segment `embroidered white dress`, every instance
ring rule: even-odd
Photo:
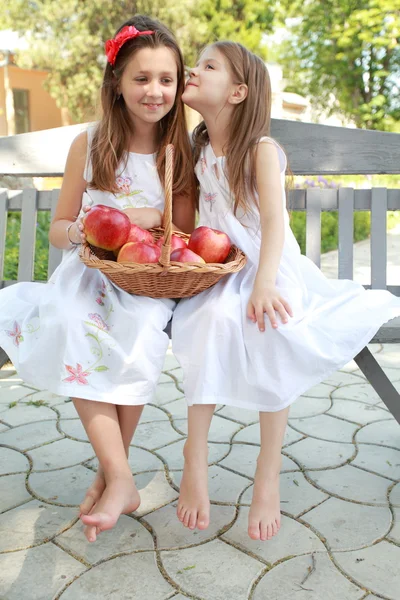
[[[62,395],[126,405],[143,404],[152,401],[169,341],[167,334],[163,331],[171,317],[175,301],[133,296],[113,285],[98,269],[89,269],[80,261],[79,250],[75,248],[64,252],[62,262],[47,283],[19,283],[0,291],[0,345],[9,356],[22,379],[33,386]],[[144,155],[129,153],[128,162],[116,179],[120,193],[114,194],[89,189],[84,193],[83,206],[91,198],[94,204],[103,204],[121,209],[129,207],[155,207],[162,211],[164,207],[164,196],[157,172],[154,155]],[[88,182],[91,178],[91,166],[88,158],[83,176]],[[89,128],[88,139],[90,143],[95,129]]]
[[[205,147],[195,168],[201,186],[199,224],[222,230],[228,234],[233,242],[244,251],[248,258],[247,266],[241,272],[224,277],[218,284],[193,298],[181,300],[174,313],[172,331],[173,350],[184,371],[184,390],[189,405],[196,404],[218,403],[262,411],[277,411],[290,405],[297,397],[351,360],[370,340],[382,324],[400,314],[400,299],[385,291],[365,291],[361,285],[349,280],[328,280],[309,259],[302,255],[289,224],[284,188],[286,158],[281,148],[274,141],[279,155],[282,183],[282,206],[285,223],[285,240],[276,282],[277,287],[281,294],[291,305],[294,315],[287,324],[282,324],[278,317],[278,328],[273,330],[266,316],[266,329],[263,333],[246,315],[248,301],[252,291],[258,266],[261,240],[259,214],[235,217],[232,210],[228,183],[224,175],[224,157],[216,158],[210,145]]]

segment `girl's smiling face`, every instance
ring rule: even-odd
[[[118,91],[122,95],[131,118],[134,124],[139,122],[153,124],[159,121],[172,109],[176,97],[178,77],[176,59],[173,51],[169,48],[163,46],[155,48],[144,48],[136,52],[125,68],[118,87]]]
[[[202,54],[196,66],[190,70],[190,76],[187,82],[182,98],[185,104],[201,113],[218,111],[225,107],[229,100],[236,86],[228,63],[225,57],[217,48],[210,46]]]

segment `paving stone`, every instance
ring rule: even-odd
[[[354,422],[354,423],[365,424],[375,421],[390,418],[390,413],[374,405],[356,401],[335,399],[332,408],[325,414],[339,417]]]
[[[356,442],[363,443],[380,444],[393,447],[400,450],[400,426],[393,418],[392,420],[372,423],[362,428],[356,435]]]
[[[355,384],[355,385],[364,383],[365,379],[353,373],[349,373],[341,370],[333,373],[331,376],[324,380],[324,384],[328,384],[337,387],[339,387],[350,384]]]
[[[390,501],[395,507],[399,507],[400,509],[400,483],[399,483],[395,485],[391,491],[390,496]]]
[[[135,482],[141,498],[141,503],[135,514],[137,516],[142,516],[177,499],[178,493],[169,485],[164,472],[158,471],[157,472],[140,474],[135,477]]]
[[[0,499],[0,512],[6,511],[32,499],[32,497],[26,489],[25,480],[25,474],[14,474],[12,475],[5,475],[0,478],[0,486],[1,490]],[[1,542],[1,535],[0,537],[0,544]]]
[[[8,406],[10,403],[17,402],[23,398],[32,395],[33,389],[13,382],[9,380],[0,381],[0,405]]]
[[[172,369],[169,369],[167,372],[173,376],[181,385],[183,381],[183,369],[180,367],[176,367]]]
[[[327,384],[323,382],[311,388],[305,393],[304,392],[303,396],[318,398],[324,398],[329,397],[335,388],[335,386]]]
[[[46,471],[56,469],[61,469],[65,467],[76,465],[92,458],[94,454],[94,452],[90,444],[75,441],[65,438],[53,443],[47,444],[28,453],[33,462],[33,471]]]
[[[143,447],[150,450],[154,450],[183,437],[174,430],[169,421],[157,421],[159,422],[145,423],[139,423],[134,436],[133,442],[135,445]]]
[[[398,480],[400,479],[400,451],[390,448],[360,443],[358,446],[358,454],[352,462],[353,465],[356,465],[375,473]]]
[[[334,557],[345,573],[351,576],[356,582],[374,592],[392,600],[398,600],[399,596],[399,576],[400,548],[383,540],[382,542],[367,548],[345,553],[335,552]]]
[[[354,360],[350,360],[345,366],[341,368],[341,371],[350,373],[354,373],[359,375],[362,373],[361,372],[358,367],[357,363]]]
[[[296,516],[303,512],[312,508],[329,497],[329,496],[313,486],[306,480],[303,474],[299,473],[291,473],[281,474],[280,479],[281,510],[294,516]],[[253,490],[253,485],[244,492],[240,503],[243,505],[251,505]]]
[[[54,405],[54,407],[60,414],[60,418],[63,419],[79,419],[79,417],[74,405],[72,401],[63,401],[58,404]]]
[[[233,441],[236,442],[246,442],[254,444],[260,444],[260,427],[259,423],[255,423],[257,424],[250,425],[241,430],[234,436]],[[284,446],[298,440],[302,439],[303,435],[295,431],[288,425],[286,429],[283,445]]]
[[[287,600],[291,599],[302,600],[360,600],[365,593],[343,576],[335,567],[326,553],[316,553],[314,557],[315,563],[315,569],[303,584],[302,583],[312,567],[312,559],[310,555],[296,557],[279,564],[265,574],[257,586],[253,598],[255,600],[264,600],[268,598],[275,600]]]
[[[84,527],[80,521],[56,538],[58,544],[67,551],[91,564],[94,564],[101,560],[103,560],[120,553],[131,552],[141,550],[154,550],[153,538],[144,526],[134,519],[125,515],[122,515],[112,530],[101,532],[98,539],[98,543],[89,543],[86,538],[83,531]]]
[[[388,538],[394,541],[398,544],[400,544],[400,509],[398,508],[393,508],[394,516],[394,525],[388,536]]]
[[[141,423],[145,423],[155,421],[169,421],[168,415],[162,410],[148,404],[144,406],[144,407],[140,421]]]
[[[288,455],[300,462],[306,469],[320,469],[328,467],[336,467],[344,463],[353,456],[355,456],[356,448],[353,444],[349,444],[339,443],[311,438],[306,438],[286,448],[285,451]]]
[[[259,419],[259,415],[258,411],[248,409],[244,409],[230,406],[223,406],[218,412],[218,414],[228,418],[246,425],[249,425],[253,423],[258,423]]]
[[[0,419],[12,427],[25,424],[36,421],[55,420],[57,419],[57,414],[49,408],[44,406],[37,406],[20,403],[4,411],[0,415]]]
[[[185,395],[181,391],[177,389],[175,382],[167,383],[161,386],[157,386],[155,399],[154,403],[157,405],[163,406],[168,403],[183,397]]]
[[[16,371],[14,368],[5,366],[1,368],[0,369],[0,379],[5,379],[9,377],[14,376],[16,375]]]
[[[217,465],[209,467],[208,475],[209,491],[210,500],[215,502],[236,503],[240,494],[250,483],[249,479],[221,468]],[[182,475],[182,471],[172,471],[171,476],[175,484],[179,487]]]
[[[232,447],[231,451],[227,457],[220,462],[221,465],[229,468],[247,477],[253,478],[255,471],[257,458],[260,452],[259,447],[246,444],[238,444],[234,443]],[[285,456],[283,454],[282,459],[282,465],[281,472],[292,470],[299,470],[298,466]]]
[[[331,399],[327,397],[325,398],[312,398],[301,396],[290,406],[289,417],[289,423],[293,420],[295,421],[300,418],[304,418],[309,417],[316,416],[324,413],[331,407],[332,403]]]
[[[373,544],[377,540],[385,536],[391,524],[391,513],[389,507],[366,506],[333,498],[331,498],[301,517],[313,526],[322,536],[326,538],[332,550],[350,550]]]
[[[76,600],[81,598],[87,600],[131,600],[164,600],[166,595],[174,589],[161,575],[156,563],[156,558],[154,552],[145,552],[114,558],[93,568],[72,583],[61,596],[61,600]]]
[[[79,465],[80,466],[69,467],[65,469],[54,471],[31,473],[29,477],[29,484],[33,492],[39,497],[49,501],[51,503],[73,506],[78,506],[82,501],[85,495],[87,489],[93,481],[95,476],[91,470]]]
[[[187,403],[185,398],[181,398],[181,399],[170,402],[163,407],[172,415],[173,419],[187,419],[187,409],[188,411]]]
[[[11,473],[14,473],[26,471],[29,469],[29,462],[27,458],[22,454],[16,450],[4,447],[0,447],[0,475]]]
[[[161,551],[161,559],[168,574],[182,589],[185,593],[194,595],[198,597],[200,591],[202,600],[242,600],[248,597],[251,586],[254,580],[265,566],[258,561],[219,540],[215,540],[202,545],[177,551]]]
[[[48,600],[61,591],[68,582],[87,569],[82,564],[51,543],[25,550],[0,555],[0,598],[7,600]]]
[[[350,465],[346,465],[335,469],[324,471],[308,471],[307,475],[313,481],[324,491],[340,496],[341,498],[376,505],[387,505],[387,490],[391,482],[385,478],[372,474],[366,472]]]
[[[340,387],[332,393],[332,398],[334,401],[337,399],[353,400],[370,404],[374,404],[380,400],[378,395],[369,383],[361,383],[359,384],[352,384]]]
[[[10,427],[0,422],[0,432],[7,431],[11,428]]]
[[[169,549],[173,549],[201,543],[206,540],[214,538],[219,531],[231,523],[235,516],[235,508],[231,506],[225,506],[211,505],[210,524],[206,530],[191,530],[180,523],[177,518],[176,512],[178,503],[174,502],[146,516],[145,519],[153,529],[157,539],[157,546],[159,550]]]
[[[170,470],[182,470],[184,465],[183,450],[185,440],[183,439],[157,450],[157,453],[161,455],[167,463]],[[208,464],[215,463],[223,459],[230,449],[230,445],[221,443],[208,443],[208,449],[209,453],[208,458]]]
[[[307,435],[313,436],[318,439],[323,439],[329,441],[351,443],[354,432],[357,430],[357,425],[353,424],[325,415],[321,415],[297,420],[295,422],[291,422],[291,426],[296,430]]]
[[[36,446],[52,441],[63,438],[63,437],[57,430],[55,421],[43,421],[45,422],[33,423],[20,426],[1,433],[0,434],[0,444],[3,444],[15,447],[23,451],[28,450]]]
[[[34,401],[40,401],[44,402],[49,406],[57,406],[66,402],[70,400],[70,398],[66,396],[61,396],[45,390],[35,391],[32,390],[33,392],[30,397],[23,400],[23,402]]]
[[[0,529],[2,532],[0,539],[0,552],[25,549],[31,546],[40,544],[56,535],[66,528],[71,526],[73,522],[77,518],[76,509],[67,508],[46,504],[40,501],[34,500],[0,515]]]
[[[88,437],[82,423],[78,417],[78,419],[61,419],[59,423],[60,429],[67,435],[73,438],[78,441],[87,442],[89,441]]]
[[[180,368],[180,366],[177,360],[171,350],[169,349],[166,354],[163,366],[162,371],[168,371]]]
[[[218,414],[215,414],[211,422],[208,438],[209,442],[222,442],[229,443],[234,435],[242,426],[227,419],[218,416]],[[175,422],[176,427],[186,435],[187,435],[187,420],[180,420],[176,419]]]
[[[309,528],[293,519],[282,515],[280,533],[267,542],[258,540],[252,540],[248,535],[248,520],[249,508],[244,506],[240,508],[238,518],[234,525],[221,537],[240,546],[243,550],[248,551],[261,558],[269,563],[273,563],[287,556],[291,556],[316,551],[324,551],[325,547],[316,535]]]
[[[158,385],[160,385],[166,383],[171,383],[172,380],[173,382],[173,379],[168,372],[162,372],[158,381]]]
[[[375,355],[376,360],[383,366],[391,367],[396,368],[400,363],[400,344],[387,344],[383,346],[382,351]]]

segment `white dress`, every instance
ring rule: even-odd
[[[371,339],[383,323],[400,315],[400,299],[385,291],[365,291],[361,285],[349,280],[328,280],[309,259],[302,255],[289,224],[284,188],[286,158],[282,149],[274,141],[279,155],[282,184],[282,206],[284,211],[285,233],[284,245],[276,282],[277,287],[283,297],[290,303],[294,315],[287,324],[282,324],[278,318],[278,328],[273,330],[266,316],[266,328],[263,333],[245,314],[258,267],[261,238],[258,210],[253,216],[234,217],[232,209],[228,183],[224,175],[224,157],[216,157],[209,143],[203,150],[196,166],[196,173],[200,183],[200,224],[224,231],[247,256],[248,262],[240,272],[225,277],[213,287],[194,297],[180,301],[174,313],[172,329],[173,350],[184,371],[184,390],[189,405],[216,403],[262,411],[278,411],[290,405],[297,397],[351,360]]]
[[[80,261],[78,248],[64,251],[62,262],[47,283],[19,283],[0,291],[0,345],[9,356],[22,379],[29,384],[62,395],[123,405],[139,405],[152,401],[162,367],[169,340],[164,330],[171,317],[176,303],[172,300],[133,296],[115,286],[98,269],[89,269]],[[84,193],[83,204],[91,197],[93,204],[103,204],[122,209],[128,207],[155,207],[162,211],[164,207],[164,196],[155,164],[155,155],[129,154],[126,168],[115,177],[120,193],[114,194],[89,189]],[[91,180],[91,165],[88,157],[84,174],[85,180]],[[91,127],[88,131],[89,148],[95,130]]]

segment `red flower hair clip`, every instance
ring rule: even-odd
[[[118,53],[120,49],[128,40],[144,35],[149,35],[154,33],[154,31],[138,31],[135,26],[130,25],[125,27],[119,32],[118,32],[115,38],[107,40],[105,44],[105,53],[108,61],[110,65],[114,66],[116,59]]]

